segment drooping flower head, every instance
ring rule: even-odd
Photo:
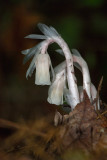
[[[70,50],[67,44],[53,27],[49,27],[44,24],[38,24],[38,26],[40,30],[44,35],[42,35],[32,34],[25,37],[25,38],[38,39],[42,39],[43,41],[37,45],[32,48],[22,51],[22,55],[23,53],[25,55],[24,62],[25,64],[30,58],[34,57],[33,58],[26,73],[26,78],[28,78],[28,76],[31,76],[34,70],[35,69],[36,69],[35,78],[35,84],[40,85],[52,85],[49,87],[48,96],[48,102],[54,104],[58,105],[63,104],[63,96],[71,108],[71,110],[75,108],[76,105],[82,101],[83,101],[83,91],[84,89],[89,97],[90,101],[96,98],[96,89],[92,85],[89,72],[87,63],[85,61],[81,56],[79,52],[75,49],[72,50],[73,54],[71,54]],[[65,56],[65,61],[63,62],[59,65],[53,70],[51,60],[47,52],[48,46],[54,42],[58,44],[61,48],[62,50],[57,51],[61,54]],[[75,66],[80,70],[81,70],[83,77],[83,86],[78,88],[77,83],[77,82],[74,71],[74,66]],[[50,75],[50,70],[52,73],[52,82],[51,84]],[[101,106],[97,107],[100,108],[100,107]]]
[[[51,83],[50,79],[50,75],[49,70],[51,61],[50,63],[50,59],[49,56],[46,52],[46,54],[38,54],[36,57],[35,63],[36,69],[35,80],[35,84],[40,85],[50,85]]]
[[[25,37],[26,38],[37,39],[41,39],[45,40],[43,41],[37,45],[32,48],[22,51],[22,55],[23,53],[25,56],[23,63],[24,61],[24,65],[29,59],[33,57],[33,58],[29,67],[26,73],[26,77],[27,79],[29,75],[31,77],[32,74],[35,68],[36,68],[35,84],[40,85],[50,85],[51,83],[50,78],[50,74],[49,69],[51,68],[52,75],[54,76],[54,73],[51,62],[49,55],[47,53],[47,49],[49,44],[53,42],[53,37],[60,37],[60,36],[56,30],[52,27],[49,27],[44,24],[38,24],[38,26],[41,31],[44,35],[42,35],[32,34]]]
[[[60,105],[63,104],[63,93],[65,82],[65,75],[64,71],[65,73],[64,69],[62,72],[56,74],[55,79],[49,89],[48,93],[48,97],[47,101],[52,104]]]
[[[40,85],[49,85],[51,84],[50,77],[50,66],[51,68],[52,73],[53,73],[51,61],[49,56],[47,52],[43,53],[41,53],[43,49],[46,44],[46,41],[44,41],[40,43],[36,46],[30,49],[29,49],[22,51],[22,55],[23,54],[25,55],[24,62],[25,64],[32,56],[33,58],[26,73],[26,77],[27,79],[29,75],[31,77],[32,74],[35,68],[36,68],[35,80],[35,84]]]
[[[34,47],[21,52],[25,55],[24,62],[25,64],[30,58],[34,57],[33,58],[28,69],[26,73],[26,78],[28,78],[28,76],[31,76],[35,68],[36,68],[35,80],[35,84],[40,85],[50,85],[51,84],[50,89],[49,87],[48,102],[51,103],[59,105],[63,103],[63,95],[65,82],[66,76],[67,78],[67,82],[69,89],[70,93],[70,97],[72,100],[73,109],[80,101],[79,100],[79,96],[78,91],[77,84],[75,80],[74,69],[73,64],[73,60],[72,55],[67,44],[53,27],[49,27],[44,24],[38,24],[38,26],[40,30],[44,35],[40,35],[32,34],[25,37],[26,38],[39,39],[43,39],[43,41],[36,46],[34,46]],[[62,49],[64,53],[66,61],[64,63],[61,67],[57,72],[53,70],[50,58],[47,52],[48,46],[52,43],[56,42]],[[51,83],[50,76],[50,69],[51,67],[52,77],[52,85]],[[66,71],[66,75],[65,77],[65,73]],[[65,68],[66,65],[66,70]],[[62,69],[63,67],[63,71]]]

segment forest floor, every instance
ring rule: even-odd
[[[106,160],[107,156],[107,123],[106,110],[102,112],[95,111],[94,107],[88,98],[87,94],[84,91],[84,101],[80,103],[76,106],[74,110],[67,115],[62,116],[59,112],[56,112],[54,120],[55,126],[53,124],[51,116],[42,118],[38,120],[34,121],[30,121],[21,123],[17,123],[2,119],[0,119],[0,160],[57,160],[89,160],[90,158],[93,160]]]

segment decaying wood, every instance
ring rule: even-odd
[[[67,122],[63,121],[64,125],[63,127],[65,131],[65,133],[63,130],[63,134],[61,133],[62,142],[65,148],[66,147],[73,147],[75,142],[75,144],[79,141],[83,145],[80,145],[81,148],[81,146],[88,149],[88,150],[92,150],[93,147],[92,147],[94,143],[98,143],[97,142],[100,138],[102,134],[102,130],[104,133],[104,129],[102,125],[102,121],[100,120],[101,119],[97,120],[97,114],[95,110],[94,111],[94,106],[91,105],[90,100],[89,100],[87,95],[86,92],[84,92],[85,96],[83,97],[85,97],[84,101],[77,105],[74,111],[72,112],[70,112],[69,117],[68,116],[66,121]],[[78,145],[77,147],[79,147]]]

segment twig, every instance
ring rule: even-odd
[[[46,134],[39,131],[37,131],[33,130],[26,126],[22,127],[24,126],[18,124],[14,122],[8,121],[9,120],[0,119],[0,128],[8,128],[13,129],[11,128],[18,130],[24,130],[29,131],[34,134],[44,137],[46,137]]]
[[[107,109],[106,111],[100,114],[101,115],[96,118],[98,119],[100,118],[107,113]]]
[[[20,129],[22,127],[17,124],[17,123],[6,120],[2,119],[0,119],[0,128],[7,128]]]
[[[96,110],[99,115],[98,109],[98,105],[99,95],[102,85],[103,80],[103,76],[102,76],[98,86],[97,94],[96,99],[97,99],[96,104]]]

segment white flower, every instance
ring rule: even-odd
[[[40,85],[49,85],[51,84],[50,79],[50,74],[49,69],[51,68],[52,75],[54,78],[54,73],[53,68],[51,62],[51,60],[45,48],[47,44],[47,41],[44,41],[40,43],[36,46],[35,46],[32,48],[22,51],[22,55],[23,54],[25,55],[24,62],[25,64],[32,56],[33,58],[26,73],[26,77],[27,79],[29,75],[31,77],[32,74],[35,68],[36,68],[35,80],[35,84]],[[32,35],[30,35],[27,37],[32,37]],[[40,35],[36,35],[36,37],[38,36]]]
[[[54,81],[50,87],[48,93],[48,99],[47,100],[49,103],[58,105],[63,104],[63,93],[65,82],[65,73],[64,75],[65,70],[63,70],[63,71],[57,74],[56,73],[56,77]]]
[[[50,71],[49,73],[50,64],[50,62],[51,64],[50,59],[48,54],[38,54],[36,57],[35,63],[36,69],[35,80],[35,84],[40,85],[50,85],[51,84],[50,77]]]
[[[49,27],[44,24],[38,24],[38,26],[40,30],[44,35],[38,35],[32,34],[25,37],[26,38],[39,39],[43,39],[44,41],[39,44],[38,45],[24,51],[21,53],[25,55],[24,62],[25,64],[30,58],[34,57],[33,58],[28,69],[26,73],[26,77],[27,79],[29,75],[31,78],[31,75],[36,67],[35,84],[40,85],[49,85],[51,84],[50,79],[49,69],[51,68],[51,70],[53,78],[52,84],[49,89],[49,93],[48,102],[54,104],[58,105],[63,104],[63,93],[65,82],[65,78],[66,76],[67,77],[67,81],[70,92],[70,95],[73,101],[73,107],[74,107],[80,102],[79,100],[79,96],[76,82],[75,81],[73,62],[73,58],[68,46],[58,33],[53,27]],[[62,66],[58,67],[55,72],[53,70],[50,58],[49,59],[49,55],[46,55],[47,49],[50,44],[54,43],[54,42],[58,44],[62,49],[64,53],[66,61],[67,62],[62,63]],[[67,74],[65,77],[65,71]],[[57,72],[58,70],[58,73],[55,73]]]

